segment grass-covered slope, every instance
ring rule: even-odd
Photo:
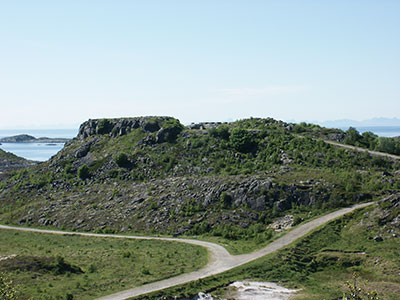
[[[92,299],[128,288],[163,279],[183,273],[195,270],[206,264],[207,260],[207,250],[201,247],[182,243],[176,243],[163,241],[131,240],[63,235],[57,235],[28,232],[18,232],[11,230],[0,230],[0,273],[6,273],[8,278],[13,279],[13,285],[19,292],[17,299]]]
[[[12,153],[4,151],[5,150],[0,149],[0,173],[3,173],[12,170],[24,168],[35,164],[35,162],[29,161]],[[1,180],[1,175],[0,178]]]
[[[251,240],[259,244],[272,237],[268,226],[275,218],[289,213],[296,214],[295,223],[329,209],[371,199],[375,199],[399,190],[400,186],[399,162],[367,154],[337,148],[306,134],[310,125],[296,125],[270,119],[248,119],[230,123],[205,123],[184,127],[178,120],[168,117],[141,117],[137,118],[90,120],[82,124],[77,137],[65,145],[64,149],[49,161],[28,169],[16,172],[12,178],[0,184],[0,222],[108,232],[152,232],[195,235],[204,234],[219,236],[231,240]],[[314,135],[320,130],[321,134],[327,129],[313,129]]]
[[[400,264],[399,245],[400,223],[400,193],[383,199],[377,206],[368,207],[333,221],[284,249],[255,261],[218,275],[199,280],[194,282],[147,295],[146,299],[172,298],[175,296],[188,298],[200,292],[208,291],[215,295],[223,296],[226,292],[226,286],[230,283],[238,280],[277,281],[290,287],[302,290],[295,299],[302,300],[343,299],[344,292],[351,299],[379,299],[366,296],[376,290],[380,299],[391,300],[397,300],[400,293],[400,280],[398,274]],[[356,286],[362,290],[359,298],[350,297],[350,291],[346,282],[353,284],[356,279]],[[142,296],[134,299],[144,298]]]

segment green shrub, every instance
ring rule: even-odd
[[[145,275],[151,275],[151,274],[148,268],[144,267],[143,268],[141,271],[142,274]]]
[[[246,153],[254,151],[257,145],[257,143],[253,136],[248,130],[240,128],[234,128],[229,138],[230,145],[236,150],[240,152]]]
[[[211,137],[212,136],[218,138],[220,138],[224,140],[229,140],[230,133],[229,131],[229,127],[226,125],[221,125],[216,128],[210,128],[208,131]]]
[[[293,226],[295,226],[299,224],[303,221],[303,217],[302,219],[301,217],[297,215],[296,217],[295,215],[293,222]]]
[[[66,164],[64,168],[65,175],[66,174],[72,174],[73,172],[73,166],[70,164]]]
[[[175,141],[177,137],[184,128],[184,126],[176,119],[169,119],[163,123],[162,128],[165,129],[165,140],[169,142],[173,142]]]
[[[97,127],[97,133],[100,134],[105,134],[110,133],[112,129],[112,125],[110,121],[107,119],[101,119],[98,124]]]
[[[383,137],[379,137],[377,142],[376,149],[377,150],[383,152],[394,154],[400,154],[400,153],[397,153],[397,150],[398,146],[393,138]]]
[[[357,145],[357,144],[362,138],[362,137],[356,129],[352,127],[348,127],[350,128],[346,131],[346,136],[344,140],[344,143],[351,145]]]
[[[217,133],[219,137],[225,140],[229,140],[230,135],[229,128],[227,125],[220,125],[217,129]]]
[[[114,158],[115,163],[120,167],[125,168],[126,168],[130,167],[131,163],[129,159],[128,158],[127,154],[120,152]]]
[[[88,270],[89,273],[95,273],[97,270],[97,268],[93,263],[89,265]]]
[[[220,197],[221,205],[224,208],[228,208],[230,207],[232,203],[232,199],[231,195],[230,195],[224,191],[225,192],[222,192]]]
[[[80,167],[79,166],[78,173],[78,177],[83,180],[89,178],[90,176],[89,166],[85,165],[85,164]]]
[[[73,296],[71,293],[67,293],[66,296],[66,298],[64,299],[69,300],[73,300],[74,297]]]

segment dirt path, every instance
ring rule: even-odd
[[[370,150],[363,148],[353,146],[349,145],[343,144],[336,142],[328,140],[324,140],[324,142],[335,146],[344,148],[356,151],[363,152],[367,152],[372,155],[381,156],[394,159],[400,160],[400,156],[395,155],[381,152]]]
[[[30,228],[14,227],[10,226],[0,225],[0,229],[4,229],[26,231],[67,235],[78,235],[92,237],[105,237],[129,239],[161,240],[182,242],[202,246],[207,248],[209,252],[209,261],[207,265],[200,270],[144,285],[130,289],[100,298],[98,300],[121,300],[178,285],[202,278],[221,273],[254,260],[278,250],[288,245],[294,241],[302,237],[316,228],[332,220],[357,209],[373,204],[373,202],[360,204],[348,208],[344,208],[318,218],[302,225],[290,231],[285,235],[269,244],[262,249],[246,254],[233,256],[223,247],[213,243],[196,240],[186,239],[168,238],[133,236],[86,233],[72,232],[65,232],[53,230],[45,230]]]

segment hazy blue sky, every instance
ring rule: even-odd
[[[394,0],[276,1],[228,0],[171,1],[167,0],[115,1],[86,0],[72,1],[17,1],[0,0],[0,129],[23,127],[72,127],[90,118],[153,115],[172,115],[187,123],[198,121],[224,120],[251,117],[272,117],[280,119],[319,120],[350,118],[359,120],[374,117],[400,117],[400,0]]]

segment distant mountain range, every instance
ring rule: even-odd
[[[306,121],[304,122],[317,124],[325,127],[329,127],[340,128],[353,126],[354,127],[359,127],[382,126],[400,126],[400,119],[398,118],[371,118],[373,119],[369,119],[360,121],[348,119],[333,120],[323,121],[322,122],[318,121]],[[291,120],[288,122],[293,122],[298,123],[300,123],[296,121]]]

